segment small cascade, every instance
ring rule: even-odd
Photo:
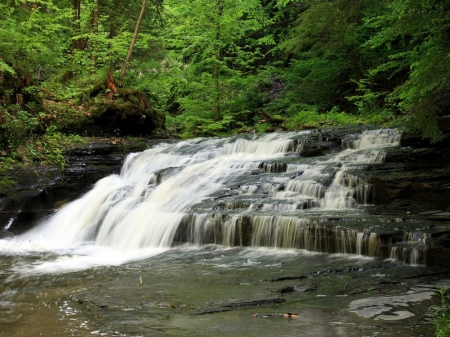
[[[384,145],[399,144],[401,136],[396,130],[390,129],[382,129],[380,130],[369,130],[363,131],[360,135],[358,134],[349,135],[343,139],[342,144],[343,148],[348,149],[353,149],[357,150],[370,148],[377,149]],[[384,154],[375,152],[375,156],[371,155],[374,153],[364,154],[365,157],[373,158],[374,162],[381,162],[384,158]]]
[[[288,182],[286,188],[287,191],[291,191],[299,194],[311,197],[315,199],[320,199],[324,197],[325,192],[326,188],[321,184],[315,181],[293,179]]]
[[[191,214],[187,216],[179,227],[174,241],[182,243],[188,242],[196,245],[217,244],[229,247],[242,246],[302,249],[314,252],[353,254],[371,256],[375,256],[379,245],[376,233],[361,233],[356,230],[328,224],[326,220],[322,220],[285,216],[242,215],[220,216],[216,213],[204,213],[202,214]]]
[[[243,246],[303,249],[316,252],[377,256],[381,248],[380,237],[373,232],[330,223],[330,217],[363,213],[363,206],[372,203],[371,187],[366,178],[353,174],[357,165],[378,163],[384,159],[384,147],[399,145],[400,134],[392,129],[367,131],[357,135],[350,135],[342,141],[342,151],[314,158],[301,157],[301,150],[309,131],[237,136],[230,138],[197,139],[160,144],[140,153],[129,154],[120,174],[107,177],[97,182],[93,189],[81,198],[67,205],[48,220],[32,230],[10,241],[37,242],[49,250],[89,244],[100,247],[106,247],[119,252],[128,252],[151,247],[166,248],[183,243],[195,245],[215,244],[229,247]],[[415,263],[421,259],[412,249],[406,258],[403,248],[410,244],[421,245],[408,236],[404,244],[397,242],[391,252],[391,257]]]
[[[368,244],[368,256],[376,256],[376,254],[378,246],[378,236],[376,233],[372,233],[369,235]]]
[[[357,234],[356,245],[356,254],[359,255],[363,255],[363,246],[366,245],[367,245],[367,240],[368,238],[366,234],[367,233],[361,232]]]
[[[323,208],[330,209],[341,209],[352,208],[359,204],[367,204],[370,200],[370,195],[371,189],[366,180],[351,175],[345,172],[355,164],[368,163],[379,163],[384,160],[385,154],[382,147],[389,146],[394,146],[399,144],[401,137],[399,133],[391,129],[384,129],[382,130],[375,130],[365,131],[360,135],[351,135],[342,140],[342,146],[346,149],[334,158],[329,160],[329,162],[336,163],[341,163],[341,167],[335,175],[332,183],[325,194],[321,204]]]
[[[264,163],[261,165],[262,167],[263,172],[268,173],[282,173],[286,172],[287,168],[287,163]]]
[[[404,232],[402,241],[398,241],[391,244],[389,256],[392,259],[397,260],[414,265],[423,264],[426,258],[426,241],[431,235],[427,233],[415,232]]]

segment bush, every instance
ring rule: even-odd
[[[17,146],[24,143],[29,136],[39,125],[39,121],[38,117],[34,117],[30,115],[27,111],[20,110],[16,112],[4,110],[0,112],[0,128],[3,132],[0,133],[0,143],[3,148],[7,148],[9,151],[13,151]]]
[[[314,110],[310,110],[302,111],[298,112],[287,117],[284,125],[287,129],[294,130],[310,128],[320,128],[328,126],[344,125],[365,124],[365,121],[358,116],[347,114],[343,112],[339,112],[337,108],[333,108],[330,112],[322,114]]]
[[[439,314],[434,318],[435,332],[435,337],[446,337],[450,336],[450,305],[446,303],[450,298],[450,296],[445,295],[446,291],[442,286],[439,291],[439,295],[442,303],[438,306],[433,306],[429,309],[435,309]]]

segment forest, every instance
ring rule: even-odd
[[[0,166],[7,167],[16,163],[64,163],[63,148],[90,135],[121,136],[163,135],[182,138],[220,136],[241,132],[306,129],[346,124],[398,125],[406,132],[418,134],[435,143],[442,138],[437,119],[447,114],[450,106],[450,1],[408,0],[188,0],[70,0],[4,0],[0,7]]]

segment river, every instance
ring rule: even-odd
[[[90,191],[26,233],[0,240],[1,267],[0,278],[0,322],[4,336],[40,336],[208,336],[212,335],[235,336],[379,336],[432,335],[426,308],[436,302],[432,295],[441,287],[450,284],[443,270],[425,265],[427,231],[422,223],[414,222],[398,241],[382,237],[381,226],[394,226],[399,217],[370,214],[373,196],[366,180],[348,173],[360,166],[375,165],[383,161],[385,148],[398,146],[401,136],[396,130],[384,129],[350,135],[337,146],[330,146],[323,156],[303,157],[302,152],[314,133],[293,132],[169,142],[156,145],[143,152],[129,154],[120,174],[102,178]],[[300,317],[285,318],[280,315],[294,312]]]

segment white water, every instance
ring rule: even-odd
[[[394,260],[399,260],[408,263],[412,265],[417,265],[423,256],[422,255],[426,254],[425,241],[431,236],[429,233],[411,232],[405,232],[403,235],[403,241],[397,242],[391,247],[390,252],[390,258]]]
[[[83,197],[65,206],[52,217],[32,230],[9,241],[0,240],[0,251],[4,253],[21,253],[29,251],[50,251],[58,253],[58,258],[33,267],[40,270],[76,269],[100,264],[116,264],[160,253],[171,246],[178,227],[191,207],[206,199],[214,192],[228,189],[228,185],[246,173],[261,167],[263,172],[276,172],[283,170],[289,173],[298,173],[297,177],[275,177],[264,183],[244,184],[240,187],[242,195],[263,194],[281,202],[261,205],[261,211],[279,212],[272,222],[280,224],[272,228],[261,228],[262,221],[254,220],[255,229],[252,244],[257,245],[258,240],[270,246],[300,247],[318,251],[317,241],[307,242],[309,233],[305,233],[302,239],[304,243],[300,245],[294,243],[285,228],[271,239],[261,240],[261,232],[271,233],[281,227],[279,219],[286,212],[299,212],[306,206],[324,210],[353,208],[356,204],[355,195],[367,192],[363,181],[346,173],[347,164],[379,162],[383,160],[383,146],[397,146],[401,136],[391,129],[366,132],[345,144],[346,149],[324,161],[311,164],[295,163],[291,164],[269,163],[292,155],[293,138],[298,137],[301,133],[270,134],[250,139],[197,139],[170,144],[162,144],[141,153],[130,154],[124,163],[121,174],[103,178]],[[231,246],[236,235],[236,226],[239,222],[235,215],[226,220],[220,243]],[[198,239],[214,222],[209,211],[208,215],[195,215],[201,225],[192,227],[199,233],[192,233],[193,243],[202,243]],[[340,233],[340,252],[351,252],[347,242]],[[298,231],[298,224],[308,223],[300,217],[291,227]],[[338,162],[343,163],[339,168],[334,167],[330,172],[329,166]],[[327,179],[333,179],[329,187],[321,183]],[[248,211],[255,209],[257,205],[250,203]],[[282,184],[286,184],[286,189],[282,191],[277,190]],[[67,251],[74,255],[67,258]]]

